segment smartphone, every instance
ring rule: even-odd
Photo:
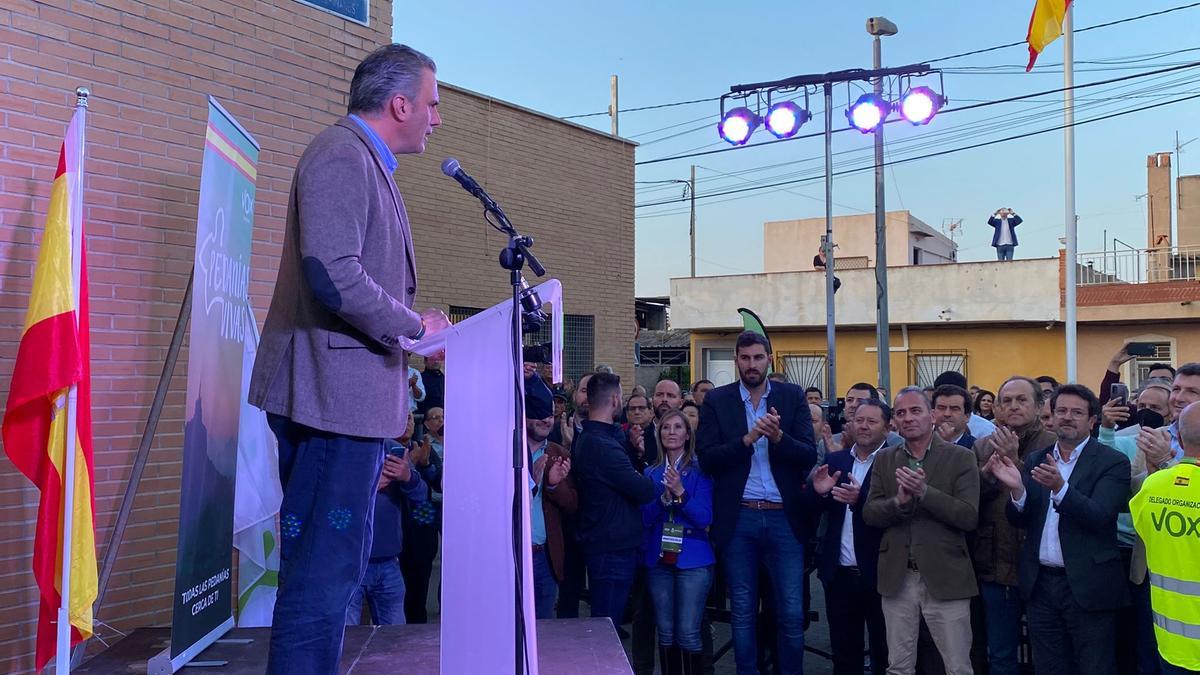
[[[1126,353],[1132,356],[1153,356],[1156,352],[1156,344],[1147,342],[1130,342],[1125,345]]]
[[[387,453],[388,454],[399,458],[403,458],[406,449],[405,446],[398,444],[393,444],[388,448]]]
[[[1118,401],[1121,403],[1128,403],[1129,392],[1128,385],[1118,382],[1112,384],[1110,388],[1110,401]]]

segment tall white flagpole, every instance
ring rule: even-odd
[[[75,499],[76,454],[77,436],[77,384],[69,388],[66,405],[67,425],[64,453],[61,573],[60,580],[60,604],[57,615],[56,670],[57,675],[66,675],[71,670],[71,640],[70,599],[73,526],[73,511]],[[81,87],[76,89],[77,98],[75,115],[69,128],[75,128],[65,138],[65,149],[70,157],[72,153],[76,162],[67,162],[69,197],[69,225],[71,232],[71,254],[74,318],[77,330],[79,322],[82,237],[83,163],[85,144],[86,110],[90,93],[87,88]]]
[[[1067,381],[1073,383],[1077,381],[1077,327],[1076,323],[1077,227],[1075,180],[1074,116],[1073,93],[1073,16],[1074,2],[1067,7],[1064,22],[1064,155],[1066,248],[1065,257],[1065,317],[1066,371]]]

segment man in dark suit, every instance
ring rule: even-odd
[[[905,443],[880,451],[873,465],[868,499],[862,514],[866,524],[885,529],[879,548],[877,580],[886,624],[890,674],[911,675],[915,670],[920,619],[924,619],[945,665],[947,675],[971,675],[970,651],[972,640],[969,600],[979,593],[965,535],[976,527],[978,516],[979,471],[973,452],[945,441],[935,433],[929,402],[919,387],[905,387],[895,398],[894,418]]]
[[[400,338],[418,339],[449,324],[440,310],[412,311],[417,281],[412,238],[403,202],[393,179],[397,154],[424,152],[426,139],[440,123],[435,65],[428,57],[404,45],[387,45],[369,55],[356,69],[349,91],[348,115],[315,137],[298,162],[291,189],[278,276],[252,374],[248,400],[265,411],[279,442],[279,468],[283,487],[281,561],[267,669],[269,673],[338,673],[347,604],[367,569],[375,492],[387,441],[404,433],[408,416],[408,364]]]
[[[1123,454],[1089,437],[1101,410],[1097,396],[1083,385],[1070,384],[1061,386],[1050,400],[1058,442],[1043,452],[1032,453],[1025,459],[1023,469],[1006,456],[995,454],[984,468],[1012,491],[1007,511],[1010,520],[1027,531],[1018,567],[1019,587],[1025,600],[1036,674],[1041,675],[1084,673],[1091,675],[1115,675],[1116,610],[1129,602],[1125,575],[1117,541],[1117,517],[1130,499],[1130,462]]]
[[[767,381],[771,353],[766,337],[747,330],[737,337],[735,352],[740,381],[708,391],[702,406],[697,451],[702,469],[713,477],[713,521],[709,537],[724,562],[731,603],[733,641],[738,675],[757,674],[756,620],[758,605],[758,569],[764,564],[774,587],[774,601],[778,619],[778,660],[782,673],[795,675],[803,671],[804,629],[803,591],[806,514],[801,493],[816,456],[811,417],[803,390],[795,385]]]
[[[936,432],[946,441],[968,449],[972,448],[976,440],[968,428],[968,420],[971,410],[969,393],[963,388],[957,385],[947,384],[936,388],[932,397],[932,407]]]
[[[1006,207],[997,210],[988,220],[988,224],[994,228],[993,238],[991,244],[997,250],[997,259],[1001,261],[1011,261],[1018,242],[1015,228],[1024,221],[1011,209]]]
[[[847,430],[856,439],[852,449],[830,453],[812,478],[812,490],[804,492],[814,507],[828,512],[828,521],[817,569],[824,586],[835,675],[861,675],[863,671],[864,626],[868,629],[872,674],[883,675],[888,665],[885,625],[876,581],[878,552],[883,530],[865,524],[861,512],[870,489],[871,471],[876,455],[886,444],[892,414],[888,405],[872,398],[859,404]]]

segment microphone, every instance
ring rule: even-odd
[[[477,181],[464,171],[456,158],[448,157],[442,162],[441,169],[445,175],[454,179],[469,193],[481,200],[486,208],[493,211],[499,211],[499,208]]]
[[[479,199],[486,211],[497,218],[498,223],[490,223],[496,228],[510,236],[510,249],[522,255],[534,273],[538,276],[545,275],[545,269],[529,249],[533,244],[532,238],[520,235],[513,227],[500,207],[472,177],[464,171],[456,158],[448,157],[441,163],[441,170],[445,175],[454,179],[469,193]],[[518,269],[525,263],[518,263],[516,268],[507,265],[502,251],[501,265],[507,269]]]

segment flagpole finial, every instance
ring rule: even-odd
[[[90,90],[86,87],[81,86],[76,88],[75,92],[77,97],[76,106],[79,107],[88,107],[88,100],[90,96]]]

